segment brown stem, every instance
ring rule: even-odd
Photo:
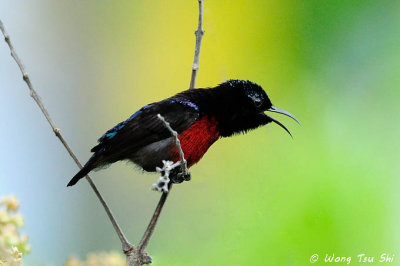
[[[161,197],[156,208],[148,226],[137,248],[139,252],[141,252],[145,250],[151,237],[153,233],[159,217],[161,213],[163,207],[169,194],[169,192],[163,192]],[[171,188],[170,186],[169,190],[170,192]]]
[[[175,143],[178,149],[180,157],[181,163],[181,169],[183,174],[186,175],[188,174],[187,162],[185,159],[184,153],[180,143],[180,141],[178,137],[178,133],[171,127],[169,122],[166,121],[164,117],[159,114],[156,116],[163,122],[165,127],[169,130],[172,136],[174,137]]]
[[[162,194],[160,199],[148,226],[136,250],[137,251],[132,252],[127,261],[128,265],[134,265],[134,266],[146,264],[151,263],[151,258],[146,254],[145,250],[148,244],[156,226],[159,217],[161,213],[161,211],[172,188],[172,184],[171,184],[168,191]],[[204,34],[203,25],[203,6],[204,0],[198,0],[199,6],[199,10],[198,27],[195,32],[196,38],[196,43],[195,48],[194,59],[192,67],[192,72],[190,84],[190,88],[192,89],[195,87],[199,63],[201,44],[202,38]],[[179,140],[175,131],[170,127],[168,122],[159,115],[158,118],[163,121],[165,125],[170,131],[173,137],[175,137],[175,142],[180,152],[181,161],[182,161],[181,165],[183,173],[188,174],[187,169],[186,162]]]
[[[139,244],[135,250],[127,254],[127,265],[140,266],[144,264],[150,264],[152,261],[150,257],[145,250],[153,233],[156,226],[162,210],[170,191],[172,188],[172,183],[169,187],[168,192],[163,192],[155,210],[146,230]]]
[[[199,9],[198,26],[197,30],[195,32],[196,39],[195,46],[194,60],[193,61],[191,79],[189,89],[194,89],[196,83],[197,75],[199,68],[200,53],[201,47],[202,38],[204,34],[203,25],[203,12],[204,0],[198,0],[199,4]]]

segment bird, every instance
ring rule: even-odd
[[[289,130],[279,121],[264,112],[272,112],[285,115],[293,119],[300,124],[298,120],[293,115],[286,111],[273,106],[267,94],[261,86],[248,80],[228,80],[214,87],[189,89],[166,99],[146,105],[133,114],[126,120],[118,124],[103,134],[98,140],[98,144],[91,149],[93,154],[84,166],[70,181],[66,186],[72,186],[93,170],[101,169],[118,161],[128,160],[148,172],[155,172],[157,167],[162,167],[162,160],[176,162],[180,160],[179,151],[175,143],[175,138],[156,115],[161,114],[164,118],[177,133],[187,164],[188,168],[197,163],[203,156],[214,142],[220,139],[247,132],[272,122],[279,126],[292,136]],[[177,184],[183,181],[175,180]]]

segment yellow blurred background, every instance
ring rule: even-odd
[[[293,132],[293,140],[277,126],[269,125],[245,135],[221,140],[214,144],[200,163],[191,169],[192,181],[174,187],[148,248],[155,265],[308,265],[312,254],[319,254],[321,260],[328,254],[353,257],[353,263],[361,253],[376,257],[375,265],[383,252],[396,256],[393,265],[399,265],[399,197],[400,113],[399,100],[400,38],[399,1],[260,1],[209,1],[205,0],[204,33],[197,87],[211,87],[227,79],[249,79],[263,86],[274,104],[296,115],[302,123],[301,128],[288,118],[275,116]],[[0,1],[0,16],[28,70],[34,85],[67,140],[82,162],[89,158],[91,149],[100,135],[147,103],[160,100],[188,88],[194,49],[194,31],[197,26],[198,1],[166,1]],[[25,232],[29,234],[32,251],[25,259],[27,265],[60,265],[71,253],[83,257],[89,252],[119,250],[120,243],[98,201],[85,181],[72,188],[64,187],[78,169],[54,136],[29,94],[5,43],[0,43],[0,120],[2,124],[0,139],[0,195],[13,193],[19,197],[26,224]],[[124,162],[92,175],[128,237],[134,244],[139,241],[160,195],[150,190],[158,175],[144,174]]]

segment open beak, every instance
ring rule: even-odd
[[[297,122],[300,126],[300,123],[295,116],[294,116],[288,112],[284,110],[277,108],[273,106],[270,107],[270,108],[265,111],[273,112],[285,115],[291,118]],[[277,120],[269,116],[268,116],[272,121],[273,122],[277,124],[281,127],[292,137],[292,135],[288,129],[281,123]]]

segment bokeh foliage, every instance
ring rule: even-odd
[[[12,196],[7,196],[1,197],[0,204],[0,266],[4,265],[17,266],[22,265],[22,255],[30,252],[31,248],[28,242],[28,236],[21,234],[20,230],[24,227],[24,219],[22,215],[18,211],[20,205],[19,201],[15,196],[11,195]]]

